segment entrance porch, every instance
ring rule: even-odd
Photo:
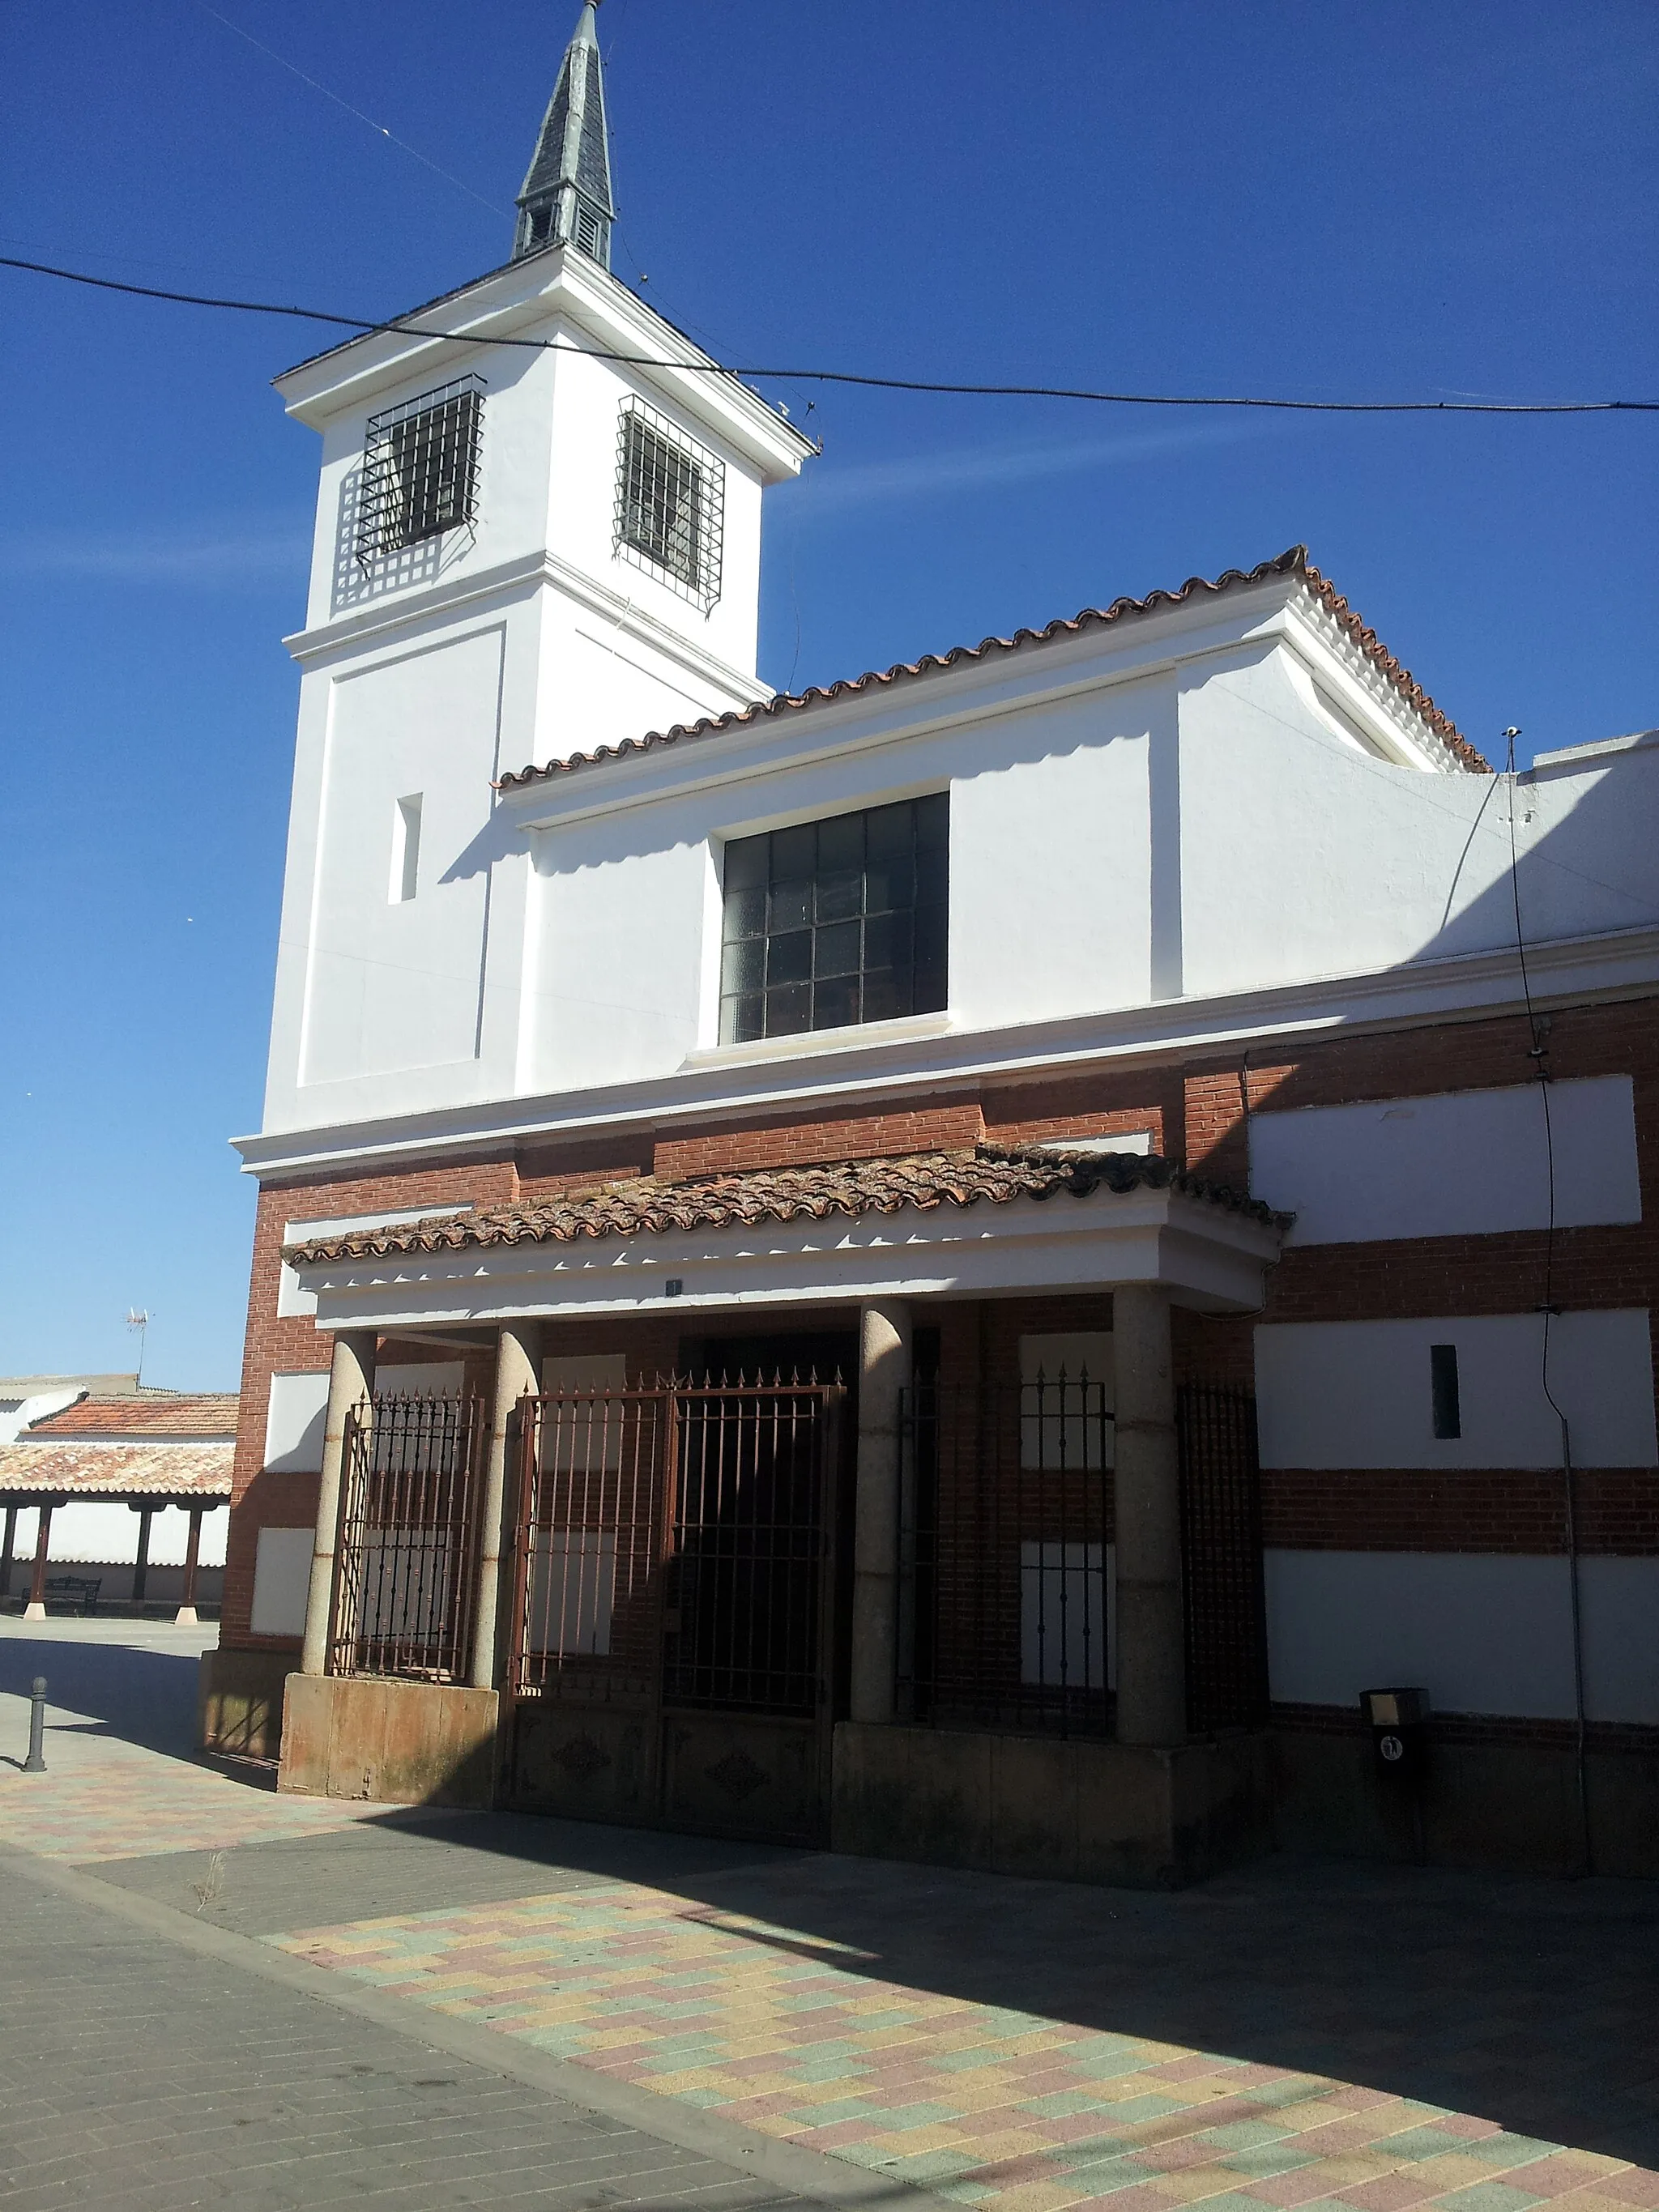
[[[1266,1832],[1265,1688],[1252,1408],[1241,1394],[1174,1381],[1171,1305],[1235,1312],[1257,1302],[1279,1227],[1259,1209],[1188,1185],[1160,1161],[997,1158],[981,1193],[957,1161],[869,1163],[870,1171],[929,1169],[934,1192],[809,1217],[647,1229],[655,1281],[617,1297],[617,1271],[641,1268],[643,1237],[615,1230],[609,1297],[557,1233],[493,1243],[489,1217],[295,1255],[336,1344],[304,1654],[286,1695],[281,1786],[331,1794],[484,1803],[963,1864],[1146,1883],[1184,1881],[1260,1844]],[[493,1356],[493,1389],[416,1411],[373,1387],[386,1338]],[[806,1182],[832,1170],[724,1179],[726,1185]],[[482,1317],[512,1285],[526,1311]],[[816,1297],[781,1290],[811,1261]],[[990,1195],[970,1237],[954,1216]]]

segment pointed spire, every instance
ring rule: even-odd
[[[517,201],[520,213],[513,257],[516,259],[550,245],[574,242],[608,270],[611,227],[614,219],[601,64],[593,0],[584,4],[545,115],[535,153]]]

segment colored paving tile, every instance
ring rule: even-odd
[[[295,1954],[459,2018],[477,2020],[581,2064],[992,2212],[1058,2212],[1095,2203],[1117,2212],[1260,2212],[1334,2203],[1353,2212],[1527,2212],[1544,2202],[1572,2212],[1659,2212],[1659,2176],[1505,2130],[1492,2121],[1358,2085],[903,1987],[866,1970],[867,1954],[622,1881],[603,1881],[581,1890],[270,1938]]]
[[[166,1852],[217,1850],[343,1829],[365,1819],[385,1818],[391,1808],[339,1801],[283,1796],[204,1766],[167,1761],[118,1745],[76,1746],[72,1758],[58,1762],[56,1747],[49,1743],[50,1763],[45,1774],[0,1771],[0,1841],[50,1858],[87,1863]]]

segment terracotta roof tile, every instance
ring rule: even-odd
[[[234,1437],[240,1400],[235,1393],[191,1394],[180,1393],[116,1396],[88,1396],[33,1423],[26,1433],[28,1438],[135,1437],[160,1439]]]
[[[228,1443],[19,1442],[0,1447],[0,1494],[114,1498],[133,1495],[223,1500],[231,1497],[234,1444]]]
[[[1123,1195],[1141,1188],[1173,1191],[1272,1224],[1281,1218],[1262,1204],[1191,1176],[1158,1156],[1024,1150],[981,1144],[970,1151],[938,1152],[819,1165],[715,1175],[672,1182],[648,1176],[629,1178],[585,1193],[315,1239],[285,1248],[284,1258],[302,1264],[495,1245],[663,1233],[761,1222],[896,1212],[904,1207],[1006,1204],[1018,1198],[1088,1197],[1099,1191]]]
[[[1121,620],[1281,577],[1298,577],[1364,655],[1467,770],[1490,774],[1490,766],[1309,559],[1307,547],[1299,544],[1247,572],[1231,568],[1212,580],[1194,576],[1176,590],[1155,590],[1142,599],[1122,596],[1103,609],[1085,609],[1072,618],[1058,618],[1038,631],[1024,627],[1008,637],[989,636],[975,647],[963,646],[797,694],[781,694],[739,710],[684,724],[505,775],[495,787],[508,791],[626,756],[761,722],[841,698],[872,691],[938,671],[1014,652],[1116,623]]]

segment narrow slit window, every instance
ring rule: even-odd
[[[1437,1440],[1452,1440],[1462,1437],[1458,1357],[1456,1346],[1448,1344],[1431,1346],[1431,1382],[1433,1435]]]
[[[406,902],[416,898],[418,881],[422,805],[422,795],[418,793],[398,799],[394,804],[389,898],[391,902]]]

